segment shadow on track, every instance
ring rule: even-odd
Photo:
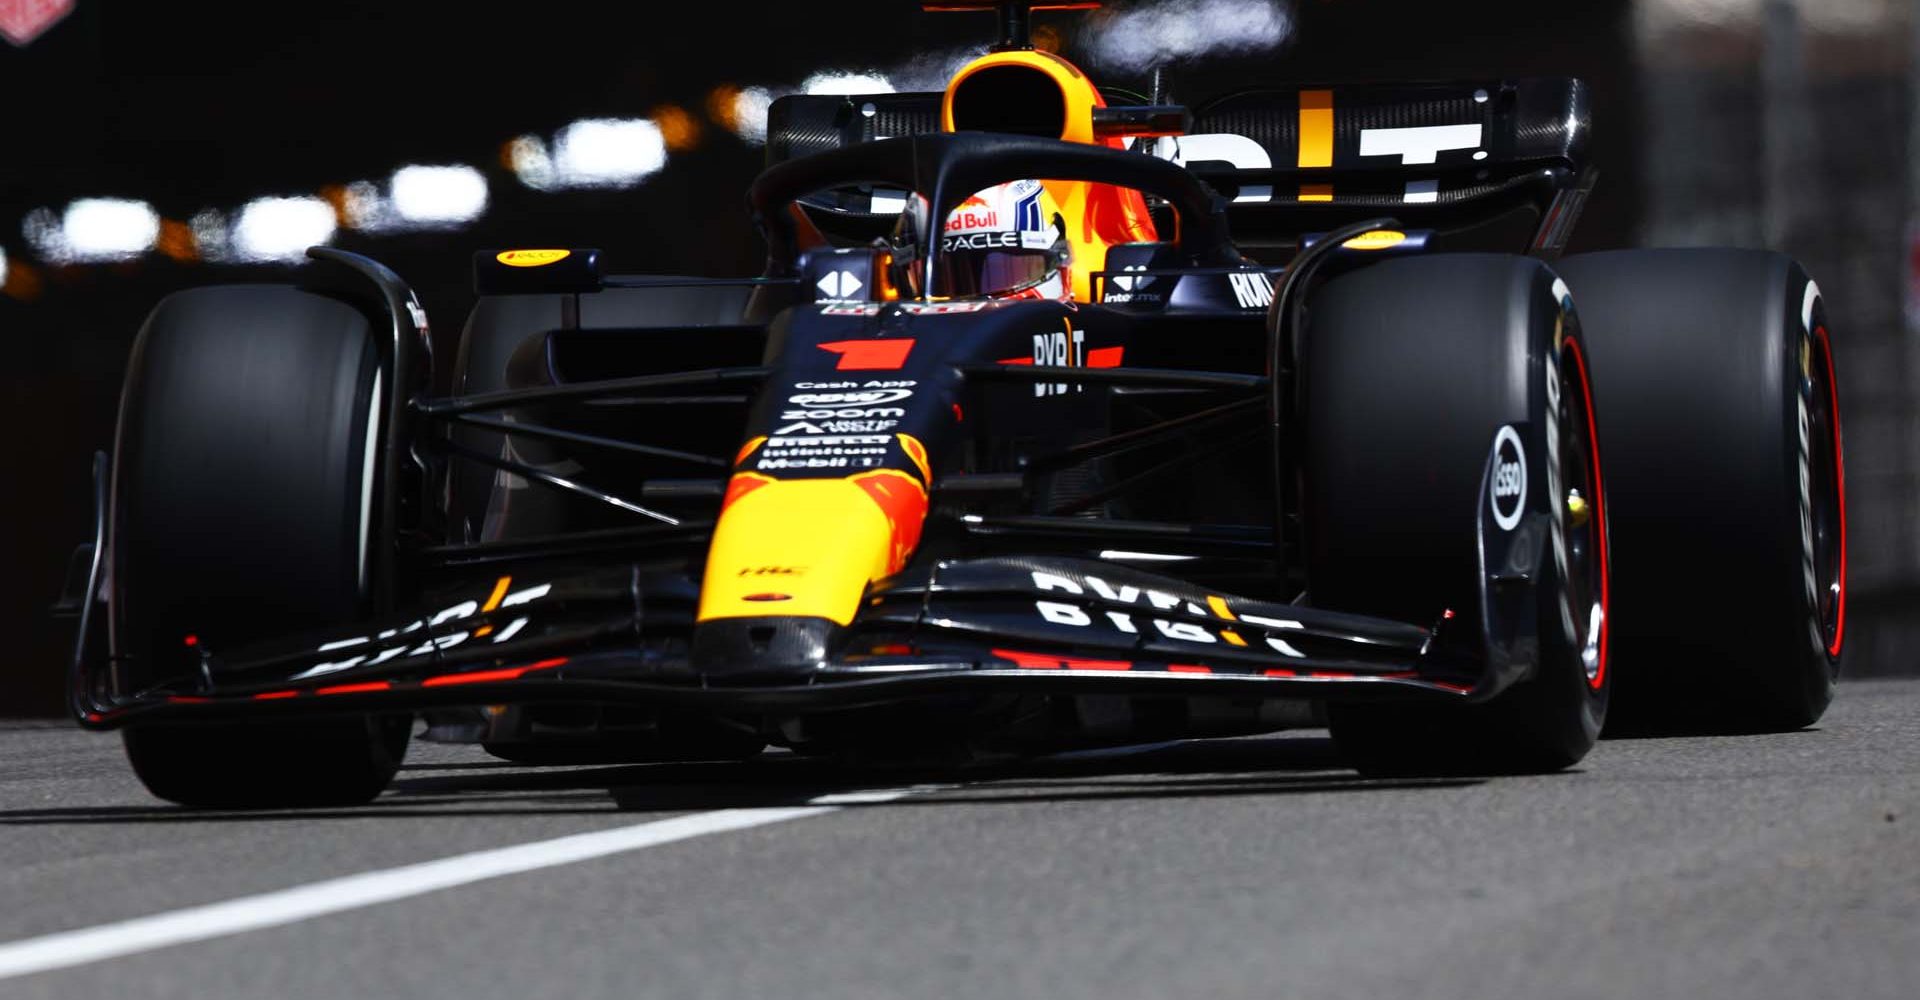
[[[964,805],[1253,796],[1461,787],[1480,783],[1477,779],[1367,779],[1344,766],[1325,737],[1279,736],[1191,742],[959,766],[877,767],[778,753],[747,761],[537,767],[493,760],[407,764],[384,796],[364,807],[315,810],[194,811],[168,805],[49,808],[0,811],[0,825],[266,822],[400,818],[463,818],[520,815],[659,813],[804,805],[819,795],[923,785],[928,792],[880,803],[835,803],[846,808],[949,807]]]

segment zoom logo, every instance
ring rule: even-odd
[[[1493,517],[1498,527],[1504,531],[1512,531],[1519,525],[1524,508],[1527,486],[1527,465],[1520,437],[1511,425],[1500,427],[1495,440],[1489,500]]]

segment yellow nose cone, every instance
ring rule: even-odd
[[[927,505],[925,489],[907,473],[879,470],[845,478],[777,481],[751,474],[738,475],[714,532],[702,588],[697,620],[770,616],[823,617],[845,626],[853,620],[868,584],[903,567],[917,542]]]

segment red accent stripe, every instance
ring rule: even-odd
[[[1061,669],[1061,663],[1057,657],[1051,655],[1001,649],[992,649],[992,655],[1012,662],[1021,668],[1032,669]]]
[[[1021,365],[1030,366],[1034,364],[1034,360],[1030,357],[1017,357],[1013,358],[1000,359],[997,363],[1004,365]]]
[[[1095,348],[1087,351],[1086,358],[1086,366],[1090,368],[1112,368],[1121,366],[1124,352],[1124,345],[1113,347]]]
[[[1055,669],[1128,671],[1135,665],[1129,661],[1104,660],[1000,649],[992,649],[992,655],[1014,662],[1018,666],[1025,669]]]
[[[818,345],[821,349],[840,354],[835,370],[897,370],[903,366],[915,342],[912,338],[867,340],[851,340],[823,343]]]
[[[730,478],[721,506],[722,512],[744,496],[774,481],[769,477],[757,474],[745,474],[737,473]]]
[[[213,699],[204,697],[190,696],[169,696],[165,701],[170,704],[200,704],[211,703]]]
[[[1178,664],[1171,664],[1165,669],[1172,673],[1210,674],[1213,672],[1211,668],[1206,666]]]
[[[253,700],[277,700],[297,697],[300,692],[293,690],[285,690],[260,693],[253,696]]]
[[[1829,336],[1825,326],[1818,326],[1814,332],[1823,352],[1830,395],[1830,419],[1835,468],[1838,511],[1840,556],[1837,581],[1835,638],[1828,650],[1830,656],[1838,657],[1843,646],[1846,602],[1847,550],[1847,522],[1844,479],[1844,461],[1841,449],[1840,415],[1837,394],[1837,377],[1832,361]]]
[[[391,682],[384,681],[369,682],[336,686],[317,689],[314,694],[321,695],[347,694],[391,690]]]
[[[435,676],[424,680],[421,686],[424,688],[476,683],[482,683],[517,679],[529,671],[530,666],[504,669]]]
[[[505,681],[518,679],[528,673],[560,666],[568,662],[567,658],[555,658],[517,667],[493,670],[440,675],[422,681],[421,687],[437,687],[453,685]]]
[[[1279,678],[1293,678],[1297,676],[1296,671],[1285,669],[1269,669],[1264,672],[1264,676]]]
[[[1570,350],[1581,380],[1589,436],[1588,441],[1593,489],[1594,521],[1598,538],[1597,550],[1601,577],[1601,603],[1602,615],[1598,665],[1590,684],[1591,689],[1598,690],[1605,682],[1610,631],[1610,574],[1608,564],[1608,530],[1596,424],[1593,409],[1591,385],[1584,357],[1577,338],[1569,336],[1564,340]]]
[[[1313,678],[1328,679],[1351,679],[1356,676],[1350,672],[1334,671],[1313,671],[1308,675]]]

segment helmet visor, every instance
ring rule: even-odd
[[[975,247],[965,245],[966,236],[942,240],[942,251],[935,256],[931,294],[940,297],[957,298],[1007,295],[1036,285],[1047,279],[1057,267],[1052,250],[1019,248],[1017,237],[1012,247]],[[981,236],[993,236],[999,234],[977,234]]]

